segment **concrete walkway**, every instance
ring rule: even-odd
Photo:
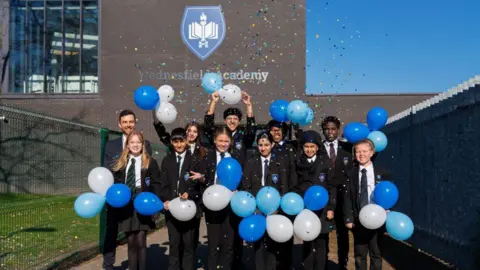
[[[149,235],[147,240],[148,250],[147,261],[148,259],[148,269],[168,269],[168,235],[166,227],[165,227]],[[207,258],[208,245],[207,247],[206,226],[204,220],[201,221],[201,245],[198,246],[197,255],[197,269],[204,269],[204,261],[206,264]],[[128,269],[127,244],[117,247],[117,251],[115,269]],[[333,232],[330,236],[329,270],[334,270],[338,268],[337,263],[338,263],[336,241]],[[100,254],[93,259],[71,269],[102,269],[103,258]],[[301,247],[301,242],[296,238],[293,252],[294,260],[294,269],[300,269]],[[252,258],[253,254],[253,251],[251,247],[246,246],[244,253],[244,262],[248,269],[255,269]],[[353,250],[352,240],[351,242],[350,253],[349,269],[354,269]],[[395,269],[384,260],[384,264],[383,269],[388,270]]]

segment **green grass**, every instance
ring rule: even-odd
[[[41,268],[52,263],[59,256],[68,255],[98,242],[99,234],[99,218],[85,219],[78,217],[75,213],[73,207],[76,196],[50,196],[28,195],[0,195],[0,269],[24,269]]]

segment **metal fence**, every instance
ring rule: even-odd
[[[466,85],[450,90],[390,118],[389,123],[383,130],[388,137],[388,147],[377,159],[377,163],[390,169],[400,192],[399,200],[394,210],[410,215],[415,225],[415,233],[409,241],[416,247],[462,269],[480,269],[480,156],[476,153],[480,148],[480,82],[471,81]]]
[[[104,225],[102,215],[96,218],[88,219],[78,218],[73,209],[73,203],[78,195],[85,192],[91,192],[87,182],[88,173],[94,168],[101,165],[102,149],[107,139],[117,137],[121,133],[47,116],[15,107],[0,105],[0,269],[43,269],[85,250],[93,250],[98,253],[102,237]],[[160,162],[165,154],[165,148],[160,145],[152,144],[154,156]]]

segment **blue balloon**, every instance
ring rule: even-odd
[[[224,186],[233,191],[237,189],[242,177],[242,168],[240,164],[236,159],[232,158],[223,158],[217,166],[218,183]]]
[[[382,181],[376,185],[374,189],[374,200],[376,204],[387,210],[391,208],[395,205],[398,200],[399,196],[399,192],[395,184],[389,181]]]
[[[388,142],[388,140],[384,133],[380,131],[371,131],[367,138],[371,140],[374,143],[376,152],[380,152],[384,150],[387,146]]]
[[[201,84],[203,89],[209,94],[221,89],[223,86],[223,82],[221,77],[218,73],[208,72],[209,73],[205,73],[202,79],[202,83]]]
[[[289,120],[293,123],[297,123],[299,124],[303,122],[306,118],[308,114],[308,105],[302,101],[300,100],[295,100],[291,102],[290,102],[287,108],[287,116]]]
[[[368,128],[373,131],[378,130],[384,127],[388,119],[388,113],[384,108],[378,107],[373,107],[367,114],[367,120]]]
[[[254,242],[262,238],[265,233],[266,229],[266,220],[265,216],[258,214],[244,218],[240,223],[239,226],[239,234],[242,239],[248,242]]]
[[[305,193],[304,198],[304,202],[307,209],[314,211],[320,210],[324,208],[327,204],[329,199],[328,191],[323,187],[322,186],[314,185],[309,188]]]
[[[280,122],[284,122],[288,121],[287,110],[289,104],[288,101],[280,99],[273,102],[270,107],[270,116],[275,120]]]
[[[314,111],[310,108],[308,106],[307,110],[307,114],[306,118],[302,121],[301,120],[300,125],[304,125],[305,126],[311,124],[314,119]]]
[[[134,101],[136,105],[140,108],[144,110],[152,110],[156,108],[157,104],[161,103],[160,102],[160,97],[156,89],[151,86],[142,86],[138,88],[137,89],[134,94]]]
[[[304,210],[305,205],[302,197],[296,193],[292,192],[288,192],[290,193],[287,193],[282,197],[280,205],[281,205],[281,209],[287,214],[293,216],[298,214],[303,210]]]
[[[122,207],[126,205],[130,202],[131,198],[131,190],[124,184],[114,184],[107,190],[106,195],[106,199],[107,203],[113,207],[118,208]]]
[[[256,199],[257,206],[260,211],[266,215],[270,215],[276,211],[277,211],[280,205],[281,197],[280,198],[280,194],[275,188],[268,186],[266,186],[259,190],[257,194]]]
[[[389,235],[393,238],[397,240],[402,241],[409,239],[413,234],[414,230],[414,226],[412,220],[406,215],[402,213],[393,211],[387,214],[386,223],[386,229]]]
[[[142,215],[149,216],[150,216],[162,210],[163,210],[163,202],[154,194],[150,192],[142,192],[136,196],[134,200],[134,207],[137,212]]]
[[[359,140],[366,139],[370,133],[370,131],[364,124],[356,122],[352,122],[348,124],[347,124],[344,129],[344,135],[348,142],[353,144],[354,143],[358,142]]]
[[[95,193],[89,192],[80,195],[75,201],[74,205],[74,209],[77,215],[83,218],[90,218],[94,217],[100,213],[104,206],[105,202],[105,197]]]
[[[244,191],[239,191],[234,194],[230,202],[231,207],[233,211],[237,216],[242,217],[246,217],[250,216],[255,213],[256,207],[256,202],[255,198],[251,193]]]

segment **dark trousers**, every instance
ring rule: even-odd
[[[291,239],[286,242],[282,243],[278,243],[274,242],[278,249],[276,253],[277,262],[276,265],[276,269],[279,270],[290,270],[292,266],[293,261],[292,260],[294,241],[294,237],[291,238]]]
[[[278,269],[277,266],[277,252],[278,244],[269,238],[266,233],[263,237],[254,243],[255,261],[255,270],[274,270]]]
[[[327,253],[329,242],[329,233],[321,234],[316,238],[312,241],[303,241],[303,264],[305,270],[322,270],[326,269],[327,264],[328,260],[328,253]]]
[[[354,227],[352,231],[354,236],[354,246],[355,268],[357,270],[367,270],[367,253],[370,257],[370,270],[382,270],[382,260],[380,250],[378,243],[378,236],[379,230],[370,230],[363,227],[360,222],[356,222]]]
[[[147,231],[131,231],[126,233],[128,244],[128,270],[147,270],[147,256],[146,237]]]
[[[116,249],[117,245],[118,225],[114,218],[111,217],[107,208],[106,221],[106,231],[104,240],[103,253],[103,269],[113,270],[113,268],[115,261]]]
[[[234,231],[234,242],[233,247],[234,251],[233,264],[233,268],[236,269],[242,269],[243,264],[242,261],[244,242],[239,233],[239,225],[242,219],[243,218],[239,217],[232,212],[231,211],[230,216],[231,224]]]
[[[205,214],[207,226],[208,242],[208,269],[217,269],[228,270],[232,268],[233,258],[233,250],[235,234],[234,230],[231,224],[230,213],[230,206],[220,211],[211,211],[207,209],[205,210]]]
[[[169,270],[193,270],[195,265],[195,252],[196,242],[195,235],[197,224],[196,218],[186,222],[179,221],[174,218],[167,212],[166,219],[166,224],[168,229],[169,241]]]
[[[200,241],[200,231],[201,217],[195,217],[194,219],[196,223],[195,227],[195,231],[194,232],[195,236],[194,237],[195,241],[194,246],[195,244],[195,250],[196,250]]]
[[[335,213],[336,232],[338,252],[339,268],[341,270],[346,270],[348,265],[349,243],[349,231],[345,224],[343,212],[343,200],[338,199],[337,203],[337,207]]]

